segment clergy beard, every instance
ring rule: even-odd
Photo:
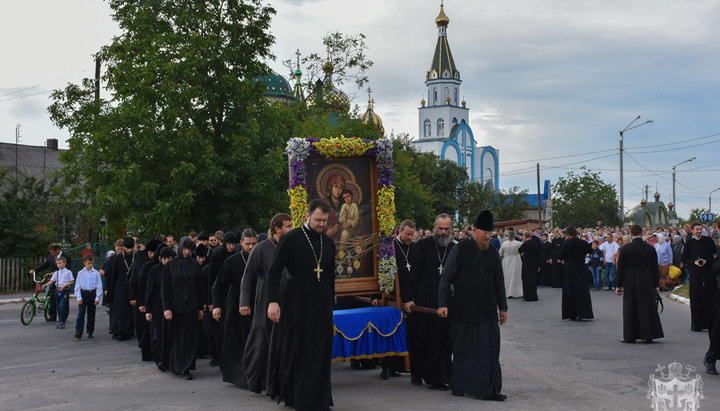
[[[441,235],[437,233],[435,229],[433,229],[433,235],[434,239],[439,247],[447,247],[450,243],[452,241],[452,237],[450,233],[446,235]]]

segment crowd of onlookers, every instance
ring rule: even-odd
[[[592,285],[595,290],[614,290],[615,269],[617,264],[617,250],[630,241],[629,225],[622,227],[608,227],[599,222],[597,226],[592,228],[577,228],[579,238],[592,244],[593,253],[586,255],[586,265],[592,276]],[[642,238],[656,249],[661,275],[661,290],[667,290],[688,281],[682,262],[681,257],[686,239],[692,235],[691,224],[687,224],[679,228],[672,227],[644,228]],[[565,236],[562,228],[554,228],[548,231],[540,228],[515,230],[511,227],[499,227],[492,235],[491,243],[499,249],[503,243],[511,239],[523,242],[524,234],[529,231],[540,241],[543,251],[543,261],[553,260],[553,243],[562,242]],[[712,238],[716,245],[720,247],[720,229],[717,222],[703,228],[703,235]],[[453,229],[453,241],[457,242],[470,236],[470,228],[467,224]],[[413,242],[432,236],[432,230],[418,228],[413,237]],[[670,267],[677,267],[677,271]]]

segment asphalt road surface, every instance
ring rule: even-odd
[[[665,298],[665,310],[661,315],[666,337],[653,344],[620,344],[622,298],[609,291],[591,292],[596,320],[578,323],[560,320],[560,290],[540,286],[538,303],[509,299],[509,321],[501,329],[502,342],[501,355],[503,378],[503,392],[509,396],[505,403],[487,402],[411,385],[407,374],[385,381],[379,379],[379,370],[352,370],[347,363],[335,363],[332,369],[332,389],[336,410],[651,410],[651,402],[647,397],[649,377],[659,364],[664,366],[673,361],[696,367],[704,382],[701,410],[720,410],[720,376],[705,375],[701,360],[708,346],[707,333],[690,332],[688,307]],[[67,329],[55,330],[55,325],[37,317],[28,327],[19,323],[21,304],[0,304],[0,409],[105,410],[148,409],[193,410],[198,409],[287,410],[265,396],[248,392],[223,382],[217,368],[210,368],[207,358],[199,360],[194,380],[189,381],[158,371],[154,363],[142,362],[136,341],[117,342],[106,333],[108,320],[104,309],[98,310],[95,338],[76,340],[73,336],[77,307],[72,304]]]

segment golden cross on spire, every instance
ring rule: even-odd
[[[297,68],[299,71],[300,67],[300,55],[299,49],[296,49],[296,54],[295,52],[297,59]]]

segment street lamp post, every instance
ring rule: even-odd
[[[716,191],[720,190],[720,188],[716,188],[716,189],[711,191],[709,197],[708,209],[708,213],[711,213],[711,199],[712,193],[716,192]]]
[[[619,147],[620,161],[620,177],[619,181],[620,183],[619,187],[620,191],[620,211],[621,225],[624,220],[624,201],[623,178],[623,152],[624,134],[625,132],[642,126],[648,124],[653,123],[653,120],[648,120],[643,123],[634,125],[633,124],[642,117],[639,114],[635,119],[628,124],[625,128],[619,131],[620,137]]]
[[[672,166],[672,198],[674,209],[677,210],[677,205],[675,193],[676,171],[676,167],[685,163],[690,162],[696,159],[696,157],[693,157],[689,159]]]

